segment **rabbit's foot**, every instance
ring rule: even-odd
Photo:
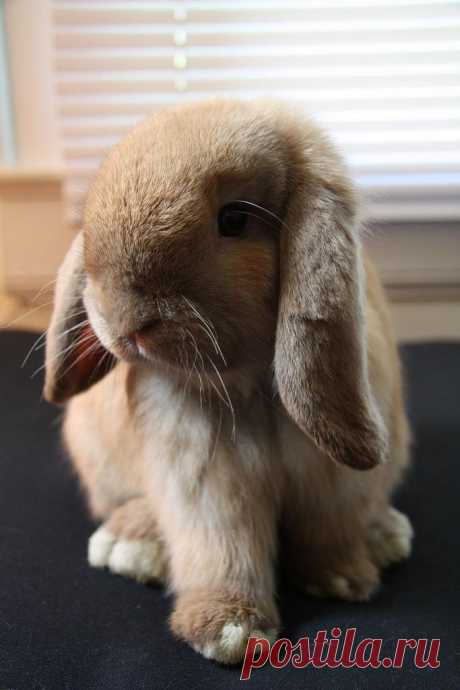
[[[277,615],[272,616],[270,620],[257,609],[238,597],[221,594],[201,592],[191,592],[179,596],[175,609],[171,617],[171,629],[176,636],[185,641],[196,651],[205,657],[226,664],[235,664],[241,662],[245,654],[247,643],[250,637],[264,638],[272,642],[276,638]]]
[[[167,562],[162,543],[158,540],[130,540],[116,537],[103,525],[90,537],[88,547],[88,561],[91,566],[98,568],[106,567],[114,573],[135,579],[140,582],[165,582],[167,573]]]
[[[88,560],[90,565],[97,568],[102,568],[106,567],[114,573],[133,578],[141,582],[166,581],[167,575],[167,557],[164,544],[158,534],[155,522],[150,513],[148,505],[144,498],[135,498],[115,510],[109,519],[90,537],[88,547]]]
[[[384,567],[408,558],[411,552],[413,535],[413,530],[409,519],[402,513],[392,507],[389,507],[383,518],[373,523],[370,528],[368,541],[371,557],[378,567]]]
[[[314,576],[304,587],[305,592],[318,598],[337,598],[352,602],[369,600],[377,591],[380,584],[379,571],[373,563],[365,558],[361,558],[342,564],[338,564],[332,568]]]

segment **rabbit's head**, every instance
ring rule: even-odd
[[[111,151],[101,167],[87,198],[83,232],[76,238],[60,270],[57,283],[54,313],[48,336],[45,394],[50,401],[61,402],[97,381],[107,370],[111,357],[168,368],[172,375],[204,378],[242,376],[266,379],[274,365],[275,386],[290,417],[333,459],[362,469],[376,465],[385,455],[384,429],[368,383],[363,302],[363,283],[355,195],[338,156],[316,127],[276,106],[218,101],[168,109],[144,121]]]

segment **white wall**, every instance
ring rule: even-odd
[[[53,78],[53,61],[51,36],[51,0],[5,0],[5,20],[8,44],[10,83],[14,121],[16,152],[16,165],[22,168],[55,168],[61,166],[61,158],[56,116],[55,97]]]

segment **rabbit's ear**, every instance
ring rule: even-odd
[[[288,413],[302,430],[313,439],[319,448],[334,460],[354,468],[369,469],[386,459],[387,448],[385,427],[370,388],[367,369],[366,326],[363,306],[365,277],[360,252],[359,226],[356,217],[354,192],[345,176],[336,174],[326,182],[318,177],[304,178],[297,183],[287,208],[281,242],[281,270],[280,297],[275,356],[275,374],[280,397]]]
[[[59,270],[56,285],[54,301],[54,309],[46,341],[46,370],[44,396],[49,402],[62,403],[73,395],[82,391],[98,381],[109,369],[107,359],[112,363],[113,358],[107,355],[102,362],[102,358],[107,352],[100,343],[88,322],[82,296],[85,280],[83,253],[83,237],[81,232],[74,240]]]

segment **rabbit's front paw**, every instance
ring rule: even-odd
[[[194,650],[206,657],[224,664],[235,664],[241,662],[244,656],[248,640],[251,637],[265,638],[272,642],[276,636],[277,619],[276,614],[269,619],[254,607],[238,597],[221,595],[209,592],[181,594],[171,617],[171,628],[176,636],[190,644]]]
[[[167,574],[167,560],[162,542],[158,539],[129,539],[115,536],[103,525],[90,537],[88,545],[88,560],[90,565],[97,568],[107,568],[114,573],[135,579],[140,582],[165,582]]]
[[[411,552],[413,535],[413,530],[409,520],[403,513],[390,506],[381,519],[373,523],[370,528],[368,543],[372,558],[379,567],[384,567],[401,561],[408,558]]]

